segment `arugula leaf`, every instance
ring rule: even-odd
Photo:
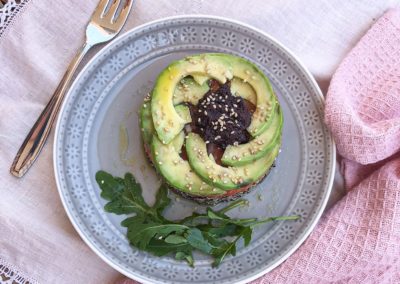
[[[232,242],[228,242],[225,244],[212,252],[212,254],[215,259],[212,265],[213,267],[217,267],[223,260],[228,254],[235,255],[236,255],[236,244],[238,240],[242,237],[244,238],[244,242],[245,246],[247,246],[251,240],[252,230],[250,227],[243,227],[238,235]]]
[[[251,240],[252,232],[252,228],[250,227],[244,227],[242,232],[242,236],[244,240],[244,245],[245,247],[248,246]]]
[[[141,249],[145,249],[146,247],[153,238],[160,239],[160,240],[166,238],[169,234],[173,233],[178,234],[182,234],[189,227],[178,224],[165,224],[152,222],[148,222],[150,223],[136,224],[133,226],[128,227],[128,238],[133,245]]]
[[[199,250],[208,254],[211,252],[213,248],[216,248],[206,239],[205,239],[202,233],[199,229],[195,228],[190,228],[187,232],[185,236],[187,240],[188,243],[193,247]]]
[[[166,185],[164,183],[159,189],[156,195],[156,201],[152,208],[156,210],[159,215],[161,216],[161,215],[167,206],[171,203],[171,199],[168,196],[168,189]]]
[[[212,263],[212,267],[218,267],[223,260],[228,254],[235,255],[236,253],[236,243],[240,236],[238,236],[235,240],[231,242],[227,242],[223,245],[216,249],[212,251],[212,255],[214,258],[214,262]]]
[[[146,247],[145,250],[150,253],[157,256],[162,256],[166,255],[170,253],[175,253],[181,251],[191,251],[191,248],[192,249],[190,245],[186,243],[174,244],[166,243],[164,240],[152,239]]]
[[[168,189],[166,185],[162,185],[157,193],[155,204],[151,208],[145,201],[142,195],[142,188],[131,173],[125,174],[124,178],[115,177],[100,170],[96,175],[96,180],[101,190],[101,196],[109,202],[104,207],[106,211],[117,214],[135,214],[134,216],[130,216],[121,222],[122,226],[127,227],[127,237],[131,245],[157,256],[162,256],[174,253],[176,260],[185,260],[190,266],[194,266],[193,251],[197,250],[210,255],[214,258],[213,267],[218,266],[228,254],[235,255],[237,243],[243,237],[245,247],[251,242],[252,230],[255,226],[269,222],[283,220],[296,220],[299,216],[290,216],[272,217],[261,219],[254,218],[240,219],[230,218],[225,213],[239,206],[246,204],[247,200],[238,200],[219,210],[215,211],[208,207],[205,214],[195,213],[181,220],[173,221],[166,219],[162,214],[171,201],[168,195]],[[229,236],[235,237],[233,241],[225,240]]]
[[[208,240],[209,243],[213,246],[214,246],[214,249],[218,249],[218,247],[223,247],[227,245],[228,243],[229,242],[225,239],[212,234],[207,232],[203,232],[203,234],[204,238]]]
[[[256,218],[240,219],[234,219],[222,213],[214,211],[210,208],[207,208],[207,215],[211,220],[215,220],[223,222],[221,223],[230,224],[242,225],[245,223],[254,222],[258,220]]]
[[[137,216],[129,217],[125,219],[121,222],[121,226],[126,227],[134,227],[143,223],[144,223],[145,219],[145,217],[141,215],[135,215]]]
[[[179,221],[177,221],[178,223],[189,226],[196,226],[200,224],[204,224],[208,223],[209,219],[207,215],[205,214],[200,214],[196,212],[193,212],[192,215],[185,218]]]
[[[239,234],[240,232],[241,227],[237,225],[233,224],[225,224],[227,225],[216,227],[215,227],[211,225],[201,225],[197,226],[201,231],[206,232],[218,238],[221,238],[229,236],[234,236]]]
[[[126,174],[124,179],[116,178],[109,174],[101,171],[96,174],[96,179],[102,191],[100,196],[110,201],[104,206],[105,211],[117,214],[126,214],[135,213],[144,216],[148,214],[151,209],[144,200],[142,196],[142,190],[140,184],[136,182],[132,174],[128,173]]]
[[[293,215],[291,216],[282,216],[270,217],[253,221],[247,222],[242,222],[247,226],[254,227],[258,225],[274,221],[281,221],[296,220],[300,218],[301,217],[297,215]]]
[[[172,234],[171,234],[167,236],[164,241],[169,244],[181,244],[186,243],[189,241],[186,238],[180,235]]]
[[[223,214],[237,207],[246,205],[247,203],[248,205],[248,201],[243,199],[239,199],[235,201],[234,201],[227,206],[223,208],[218,211],[219,213]]]
[[[106,172],[102,171],[98,171],[96,174],[96,180],[98,184],[102,191],[101,192],[101,197],[105,199],[110,201],[121,195],[124,190],[124,184],[123,179],[114,177],[110,174]]]
[[[192,251],[190,250],[186,250],[188,251],[182,250],[184,251],[178,251],[175,255],[175,259],[178,260],[186,260],[191,267],[195,266],[194,265],[194,260],[192,255]]]

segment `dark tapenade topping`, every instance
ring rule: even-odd
[[[252,112],[242,97],[232,95],[230,88],[230,81],[221,85],[217,80],[209,80],[210,89],[199,102],[197,106],[191,108],[191,113],[196,131],[199,133],[206,143],[213,143],[224,149],[229,145],[236,145],[246,143],[250,140],[250,136],[246,128],[250,125]]]

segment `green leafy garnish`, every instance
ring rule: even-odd
[[[109,202],[104,206],[105,211],[116,214],[135,214],[121,221],[121,225],[127,228],[127,238],[132,246],[158,256],[173,254],[177,260],[185,260],[190,266],[194,265],[193,253],[194,249],[214,257],[213,267],[217,267],[227,255],[236,255],[236,243],[242,238],[245,247],[250,243],[253,229],[256,226],[269,222],[282,220],[297,220],[299,216],[289,216],[271,217],[263,219],[251,218],[242,219],[230,218],[226,213],[236,207],[246,205],[248,200],[238,200],[218,211],[208,207],[205,214],[195,213],[181,220],[172,221],[165,218],[162,214],[172,201],[168,196],[168,188],[163,184],[157,192],[155,204],[151,207],[146,203],[142,195],[141,185],[137,182],[132,174],[126,173],[124,178],[115,177],[103,171],[99,171],[96,175],[96,180],[101,190],[101,197]],[[233,241],[228,241],[225,237],[233,237]]]

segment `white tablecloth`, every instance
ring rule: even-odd
[[[1,21],[5,16],[0,7],[0,21],[4,27],[0,31],[0,222],[0,282],[19,275],[32,282],[49,283],[111,283],[121,276],[101,260],[83,243],[67,218],[57,194],[52,165],[52,136],[38,160],[26,177],[19,179],[12,177],[8,171],[17,150],[34,121],[42,110],[62,76],[75,51],[83,41],[85,26],[98,0],[38,1],[31,0],[9,21]],[[226,0],[222,1],[204,0],[137,0],[124,31],[152,20],[179,14],[211,14],[235,19],[254,26],[272,35],[293,51],[315,76],[323,91],[326,92],[332,74],[340,61],[377,18],[390,7],[399,6],[400,0],[359,0],[355,1],[339,0],[272,0],[268,1],[246,0]],[[338,174],[331,204],[344,193]]]

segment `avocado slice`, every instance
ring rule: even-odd
[[[197,106],[199,100],[208,92],[209,88],[207,81],[202,83],[203,84],[198,84],[193,78],[189,77],[184,77],[178,84],[175,89],[173,97],[173,104],[176,105],[181,103],[186,102],[190,103]]]
[[[171,144],[173,144],[182,147],[184,140],[184,133],[182,130],[174,139],[170,144],[164,144],[158,139],[156,135],[153,136],[151,147],[152,154],[155,166],[164,178],[170,185],[179,190],[193,195],[204,196],[225,194],[224,190],[211,186],[204,182],[191,168],[188,162],[182,159],[179,154],[176,147]]]
[[[192,75],[192,76],[195,82],[196,81],[199,85],[203,85],[207,80],[208,82],[209,78],[207,75],[203,75],[196,74]]]
[[[174,108],[173,97],[177,84],[184,78],[188,76],[207,76],[223,83],[236,77],[249,84],[254,90],[256,94],[257,107],[252,116],[252,120],[248,130],[251,135],[255,137],[264,131],[267,127],[274,110],[276,103],[275,97],[270,83],[268,79],[259,68],[252,63],[242,58],[226,54],[201,54],[199,55],[189,56],[184,59],[174,62],[161,72],[156,81],[151,102],[151,108],[153,121],[160,122],[155,125],[156,134],[163,144],[168,144],[183,129],[185,122],[179,115]]]
[[[224,167],[218,164],[211,158],[207,154],[207,150],[206,145],[202,138],[197,134],[192,132],[187,135],[186,142],[186,150],[191,168],[207,183],[216,187],[227,190],[239,188],[257,181],[264,176],[272,165],[279,152],[280,146],[280,140],[276,142],[272,150],[263,157],[248,165],[233,167]]]
[[[151,114],[150,105],[147,101],[142,106],[140,110],[140,125],[144,144],[149,145],[151,144],[152,140],[155,130]],[[190,123],[191,121],[190,111],[188,107],[184,105],[179,105],[175,107],[178,114],[183,118],[186,123]],[[179,153],[185,138],[180,137],[180,138],[174,140],[172,144]]]
[[[257,99],[256,94],[253,88],[247,83],[246,83],[241,79],[234,77],[231,82],[231,91],[233,95],[242,97],[242,98],[247,100],[251,102],[254,105],[258,104],[257,103]]]
[[[240,166],[248,164],[266,155],[270,151],[275,147],[277,139],[280,139],[283,122],[283,116],[280,107],[276,107],[275,115],[272,118],[271,124],[265,131],[255,138],[247,143],[235,146],[230,144],[225,150],[221,160],[224,165],[235,166]]]

